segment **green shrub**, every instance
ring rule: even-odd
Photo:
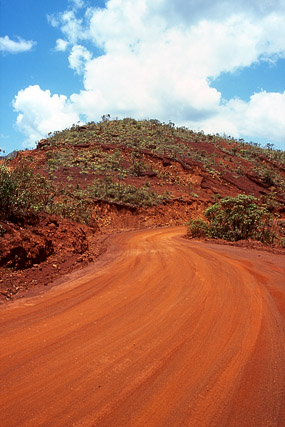
[[[217,203],[205,210],[205,216],[209,222],[209,235],[214,238],[220,238],[232,241],[236,241],[250,238],[267,243],[271,243],[273,240],[275,235],[271,230],[274,218],[273,214],[270,213],[266,207],[258,204],[258,200],[253,196],[243,195],[239,195],[235,197],[227,197],[222,199]]]
[[[200,219],[194,219],[192,220],[191,220],[187,223],[188,227],[187,233],[189,237],[194,238],[204,238],[208,236],[209,236],[209,224],[204,221]]]
[[[37,174],[24,163],[20,163],[15,169],[10,169],[4,165],[0,165],[0,217],[7,218],[12,215],[24,215],[31,211],[37,212],[38,211],[43,210],[50,200],[50,189],[45,178]]]
[[[250,238],[256,240],[266,243],[272,243],[277,235],[272,231],[273,227],[274,216],[261,201],[252,196],[244,195],[239,195],[235,197],[227,197],[220,199],[217,203],[206,209],[205,216],[208,222],[204,221],[200,219],[196,219],[189,221],[187,235],[192,238],[196,237],[201,238],[210,237],[223,239],[231,241],[245,240]]]
[[[0,214],[5,217],[10,212],[15,200],[15,194],[17,186],[17,182],[15,180],[11,171],[4,165],[0,165]]]

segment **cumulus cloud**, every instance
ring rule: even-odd
[[[285,148],[285,91],[282,93],[268,93],[265,91],[253,94],[250,98],[250,101],[247,103],[238,99],[234,99],[228,102],[225,113],[231,120],[236,122],[239,132],[244,135],[254,135],[259,138],[273,139],[278,142],[283,143]]]
[[[47,17],[48,21],[52,26],[56,28],[60,28],[60,29],[69,43],[73,44],[77,43],[78,40],[87,38],[82,25],[84,20],[77,18],[76,14],[76,10],[72,9],[73,10],[68,10],[62,13],[53,15],[48,15]]]
[[[66,51],[68,44],[68,42],[67,41],[60,38],[56,40],[56,44],[55,49],[57,51],[62,52]]]
[[[234,98],[227,102],[220,105],[215,115],[199,122],[198,129],[202,129],[207,133],[217,133],[230,135],[234,137],[245,137],[265,141],[274,141],[285,148],[285,124],[284,120],[285,114],[285,92],[281,93],[270,93],[264,91],[251,95],[249,103],[238,98]],[[189,121],[190,126],[197,129],[197,122]]]
[[[0,37],[0,51],[5,52],[12,53],[16,53],[25,52],[30,50],[36,45],[35,41],[28,40],[30,41],[25,40],[18,36],[16,41],[10,39],[8,35],[7,35],[3,37]]]
[[[51,131],[60,130],[70,126],[79,120],[79,116],[74,110],[72,105],[68,100],[66,96],[60,95],[51,95],[50,90],[42,90],[38,85],[34,85],[18,92],[13,102],[14,111],[19,112],[16,125],[21,132],[26,136],[25,145],[33,148],[35,141],[44,137]]]
[[[71,68],[75,70],[77,74],[79,74],[83,73],[85,69],[86,63],[90,62],[92,57],[91,53],[83,46],[81,45],[74,45],[68,58],[70,67]]]
[[[215,89],[215,79],[222,73],[231,73],[262,61],[273,62],[285,57],[285,29],[284,22],[285,0],[251,0],[238,0],[234,2],[227,0],[175,0],[108,0],[104,8],[85,7],[82,0],[72,0],[70,9],[49,17],[49,22],[63,33],[64,39],[57,39],[57,50],[65,50],[70,46],[68,53],[69,66],[83,76],[83,89],[78,93],[74,93],[68,101],[64,96],[63,111],[68,107],[87,120],[96,120],[106,113],[119,117],[131,116],[137,118],[154,117],[164,121],[172,120],[179,125],[184,125],[209,132],[225,132],[237,137],[247,135],[256,138],[268,133],[280,142],[284,135],[283,115],[274,113],[276,104],[284,112],[284,94],[262,92],[253,94],[248,102],[236,98],[225,103],[220,92]],[[29,113],[27,107],[23,116]],[[94,54],[90,53],[94,45]],[[60,99],[62,95],[53,95]]]
[[[151,12],[164,16],[168,21],[170,20],[174,25],[184,23],[185,25],[194,24],[201,20],[212,21],[222,21],[229,16],[234,15],[242,15],[251,18],[258,19],[271,13],[272,11],[284,13],[284,0],[270,0],[270,2],[265,0],[237,0],[233,1],[225,0],[192,0],[194,1],[177,0],[174,2],[171,0],[163,0],[165,1],[153,2]]]

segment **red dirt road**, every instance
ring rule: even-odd
[[[284,256],[227,246],[192,242],[182,238],[184,228],[175,228],[121,234],[114,238],[110,249],[101,260],[85,270],[69,276],[63,283],[33,297],[16,301],[0,308],[0,376],[0,426],[79,426],[130,427],[223,426],[256,427],[285,426],[284,394],[285,352],[284,344],[285,306]]]

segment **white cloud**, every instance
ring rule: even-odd
[[[56,40],[56,44],[55,49],[56,51],[60,51],[62,52],[66,51],[68,44],[68,42],[67,41],[60,38]]]
[[[18,36],[16,41],[11,40],[7,35],[3,37],[0,37],[0,51],[4,52],[13,53],[18,53],[28,51],[32,49],[36,44],[36,42],[31,40],[27,41],[19,37]]]
[[[78,93],[71,96],[69,101],[64,97],[64,112],[67,105],[79,114],[84,114],[87,120],[96,120],[106,113],[119,117],[132,116],[137,118],[154,117],[164,121],[171,120],[178,124],[211,132],[225,132],[237,137],[245,134],[256,138],[268,133],[278,141],[283,141],[284,129],[282,115],[265,113],[270,108],[272,112],[277,104],[282,112],[284,95],[262,92],[252,95],[249,102],[233,99],[226,103],[222,100],[222,94],[214,88],[214,79],[224,72],[234,72],[262,61],[275,61],[279,58],[285,58],[285,28],[284,24],[285,0],[237,0],[233,2],[228,0],[175,0],[108,0],[104,8],[83,8],[82,0],[71,0],[72,8],[49,18],[51,25],[61,30],[65,38],[57,40],[57,50],[64,50],[72,46],[68,54],[69,66],[83,76],[84,88]],[[101,56],[92,56],[91,45],[102,50]],[[83,45],[88,41],[88,49]]]
[[[75,70],[77,74],[79,74],[83,73],[85,69],[86,63],[90,62],[92,57],[91,53],[84,47],[81,45],[74,45],[68,58],[70,67],[71,68]]]
[[[230,101],[220,106],[216,115],[207,119],[200,121],[199,126],[207,133],[224,133],[236,137],[252,137],[261,140],[274,141],[285,149],[285,91],[282,93],[270,93],[264,91],[251,95],[249,103],[237,98],[231,99]],[[192,128],[197,128],[194,121],[190,123]]]
[[[65,37],[71,44],[75,44],[78,40],[83,39],[83,40],[87,38],[85,34],[84,30],[82,26],[83,24],[83,20],[76,17],[76,10],[68,10],[62,13],[53,15],[47,15],[48,22],[55,28],[60,28]]]
[[[79,116],[74,110],[72,105],[64,95],[51,95],[49,90],[43,90],[37,85],[34,86],[30,86],[23,90],[19,91],[14,100],[13,103],[14,110],[19,113],[17,117],[17,127],[26,137],[25,144],[30,147],[34,146],[35,141],[44,137],[51,131],[60,130],[70,126],[79,120]]]
[[[193,23],[193,16],[187,8],[183,18],[177,14],[174,23],[171,15],[161,14],[158,8],[154,9],[150,1],[110,0],[105,9],[89,11],[90,22],[86,32],[90,37],[94,44],[104,49],[108,56],[117,55],[121,53],[127,53],[143,59],[143,55],[149,58],[159,58],[163,61],[169,60],[171,56],[181,64],[186,65],[185,73],[189,72],[208,77],[218,75],[223,71],[231,71],[238,67],[250,66],[254,62],[269,55],[284,56],[285,36],[284,16],[275,12],[265,16],[252,17],[243,13],[237,14],[223,14],[223,20],[209,19],[197,19],[197,22]],[[169,2],[165,0],[157,3],[166,7]],[[185,19],[189,14],[190,23],[186,26]],[[221,2],[214,2],[218,11]],[[200,15],[204,9],[199,8]],[[165,67],[170,64],[164,63]]]
[[[269,14],[274,11],[278,14],[284,12],[284,0],[250,0],[237,0],[233,1],[227,0],[194,0],[190,1],[182,0],[176,0],[175,2],[171,0],[162,0],[164,1],[153,2],[149,2],[149,8],[152,13],[162,16],[174,25],[181,25],[181,23],[187,26],[191,24],[195,24],[201,20],[210,21],[223,21],[229,16],[241,14],[250,18],[259,19]]]
[[[285,91],[282,93],[268,93],[265,91],[251,95],[249,103],[236,99],[231,100],[227,105],[228,114],[232,121],[236,121],[239,132],[243,135],[255,135],[255,137],[260,138],[272,139],[283,144],[285,149]]]
[[[74,8],[82,8],[84,5],[84,1],[82,0],[69,0],[69,1]]]

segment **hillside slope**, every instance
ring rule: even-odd
[[[6,169],[18,171],[18,181],[29,181],[24,190],[26,194],[37,194],[32,212],[16,213],[12,210],[8,215],[0,217],[0,267],[5,287],[11,290],[6,297],[15,292],[15,271],[25,269],[25,282],[31,282],[31,267],[38,271],[38,265],[56,258],[49,269],[51,281],[58,273],[58,255],[62,260],[62,271],[66,271],[64,265],[74,264],[80,258],[93,259],[99,252],[97,241],[98,232],[109,232],[115,230],[184,224],[188,219],[202,216],[205,208],[222,197],[240,194],[250,194],[271,203],[271,208],[283,216],[285,211],[285,152],[262,147],[218,135],[205,135],[201,132],[196,133],[185,128],[176,128],[173,123],[163,124],[155,120],[137,121],[133,119],[114,120],[104,117],[101,123],[91,123],[51,134],[49,138],[39,141],[36,149],[20,152],[12,159],[0,160]],[[64,238],[67,244],[62,244]]]
[[[40,141],[37,149],[20,155],[17,160],[24,158],[33,163],[33,168],[44,175],[57,189],[64,190],[64,197],[72,196],[99,201],[114,202],[121,205],[134,207],[164,205],[178,203],[194,207],[202,204],[207,205],[214,202],[218,197],[231,196],[241,193],[252,194],[258,197],[274,192],[276,200],[282,205],[285,200],[285,152],[262,148],[220,136],[206,135],[183,128],[175,128],[173,124],[162,124],[156,120],[142,121],[126,119],[110,121],[106,120],[97,124],[91,123],[85,126],[77,126],[61,132],[55,132],[50,138]]]

